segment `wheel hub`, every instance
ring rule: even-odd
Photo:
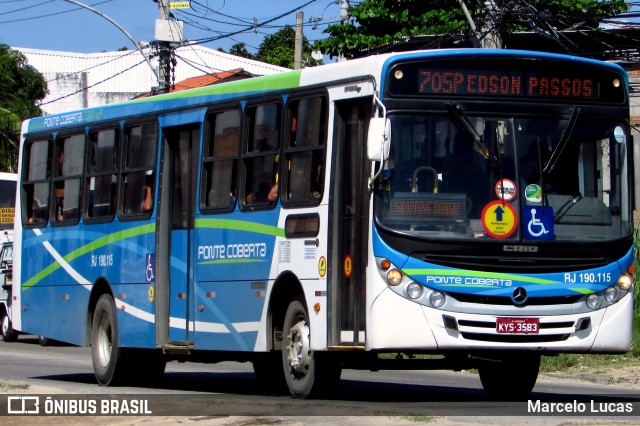
[[[307,324],[304,320],[300,320],[291,328],[289,336],[288,361],[293,373],[298,376],[305,375],[309,370],[311,361],[309,335],[309,328]]]

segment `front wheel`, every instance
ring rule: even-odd
[[[484,362],[478,369],[481,382],[486,393],[495,398],[509,400],[521,400],[527,398],[535,385],[539,371],[541,355],[537,354],[520,354],[503,358],[502,360],[493,362],[489,361]]]
[[[12,322],[7,312],[3,312],[1,322],[1,332],[3,341],[8,342],[13,342],[17,340],[18,336],[18,332],[13,329]]]
[[[284,319],[282,357],[285,379],[290,392],[294,397],[305,398],[323,392],[339,381],[341,370],[340,364],[325,354],[313,353],[310,348],[310,334],[309,317],[301,299],[294,299],[289,305]]]

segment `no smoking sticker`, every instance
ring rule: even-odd
[[[495,188],[495,192],[497,197],[505,201],[510,201],[514,199],[516,195],[516,185],[512,180],[508,179],[501,179],[496,183]]]
[[[508,203],[501,200],[496,200],[487,204],[484,208],[481,215],[481,220],[484,230],[491,236],[495,238],[506,238],[513,234],[516,229],[518,218],[515,209]]]

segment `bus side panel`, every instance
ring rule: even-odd
[[[124,347],[143,348],[151,349],[155,347],[155,313],[154,290],[150,290],[151,283],[133,283],[127,284],[114,285],[113,289],[118,316],[120,346]]]
[[[22,292],[22,305],[27,308],[23,311],[22,319],[23,331],[32,334],[41,336],[76,345],[83,346],[89,344],[86,340],[87,333],[86,308],[90,293],[80,286],[43,286],[37,285]]]
[[[279,209],[242,214],[246,220],[227,219],[232,215],[204,216],[196,222],[195,255],[196,284],[195,305],[195,341],[197,349],[206,349],[252,351],[255,346],[261,318],[265,307],[267,289],[269,282],[275,279],[275,270],[276,236],[283,231],[277,227]]]
[[[263,309],[265,300],[263,284],[258,282],[243,281],[239,282],[208,282],[198,283],[196,287],[196,341],[198,349],[213,349],[220,350],[249,351],[253,350],[257,335],[261,313]]]
[[[88,344],[89,299],[94,283],[102,279],[109,284],[118,309],[132,313],[133,323],[127,316],[123,317],[119,331],[121,343],[127,346],[154,347],[154,333],[149,334],[151,341],[139,339],[141,330],[153,330],[155,322],[155,307],[149,297],[149,287],[151,283],[146,274],[147,260],[155,241],[152,224],[133,223],[129,226],[116,221],[108,224],[96,225],[78,231],[68,227],[39,229],[23,233],[24,245],[22,256],[26,259],[37,259],[41,262],[23,262],[22,273],[22,305],[28,307],[22,316],[23,322],[22,331],[80,345]]]

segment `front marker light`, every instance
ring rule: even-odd
[[[605,290],[604,295],[606,301],[610,303],[614,302],[618,299],[619,291],[617,287],[610,287]]]
[[[430,294],[429,299],[429,300],[431,304],[434,308],[439,308],[443,306],[445,302],[445,294],[439,291],[435,291]]]
[[[602,300],[599,295],[595,294],[592,294],[587,297],[587,301],[586,302],[589,308],[593,310],[597,310],[601,305],[602,304]]]
[[[414,299],[414,300],[418,298],[422,295],[423,287],[419,284],[412,282],[407,286],[406,293],[409,298]]]
[[[400,284],[402,280],[403,276],[402,272],[397,269],[391,269],[387,274],[387,280],[388,284],[392,286],[396,286]]]
[[[627,290],[632,287],[633,281],[630,275],[624,274],[618,278],[617,283],[616,283],[619,288],[626,291]]]

